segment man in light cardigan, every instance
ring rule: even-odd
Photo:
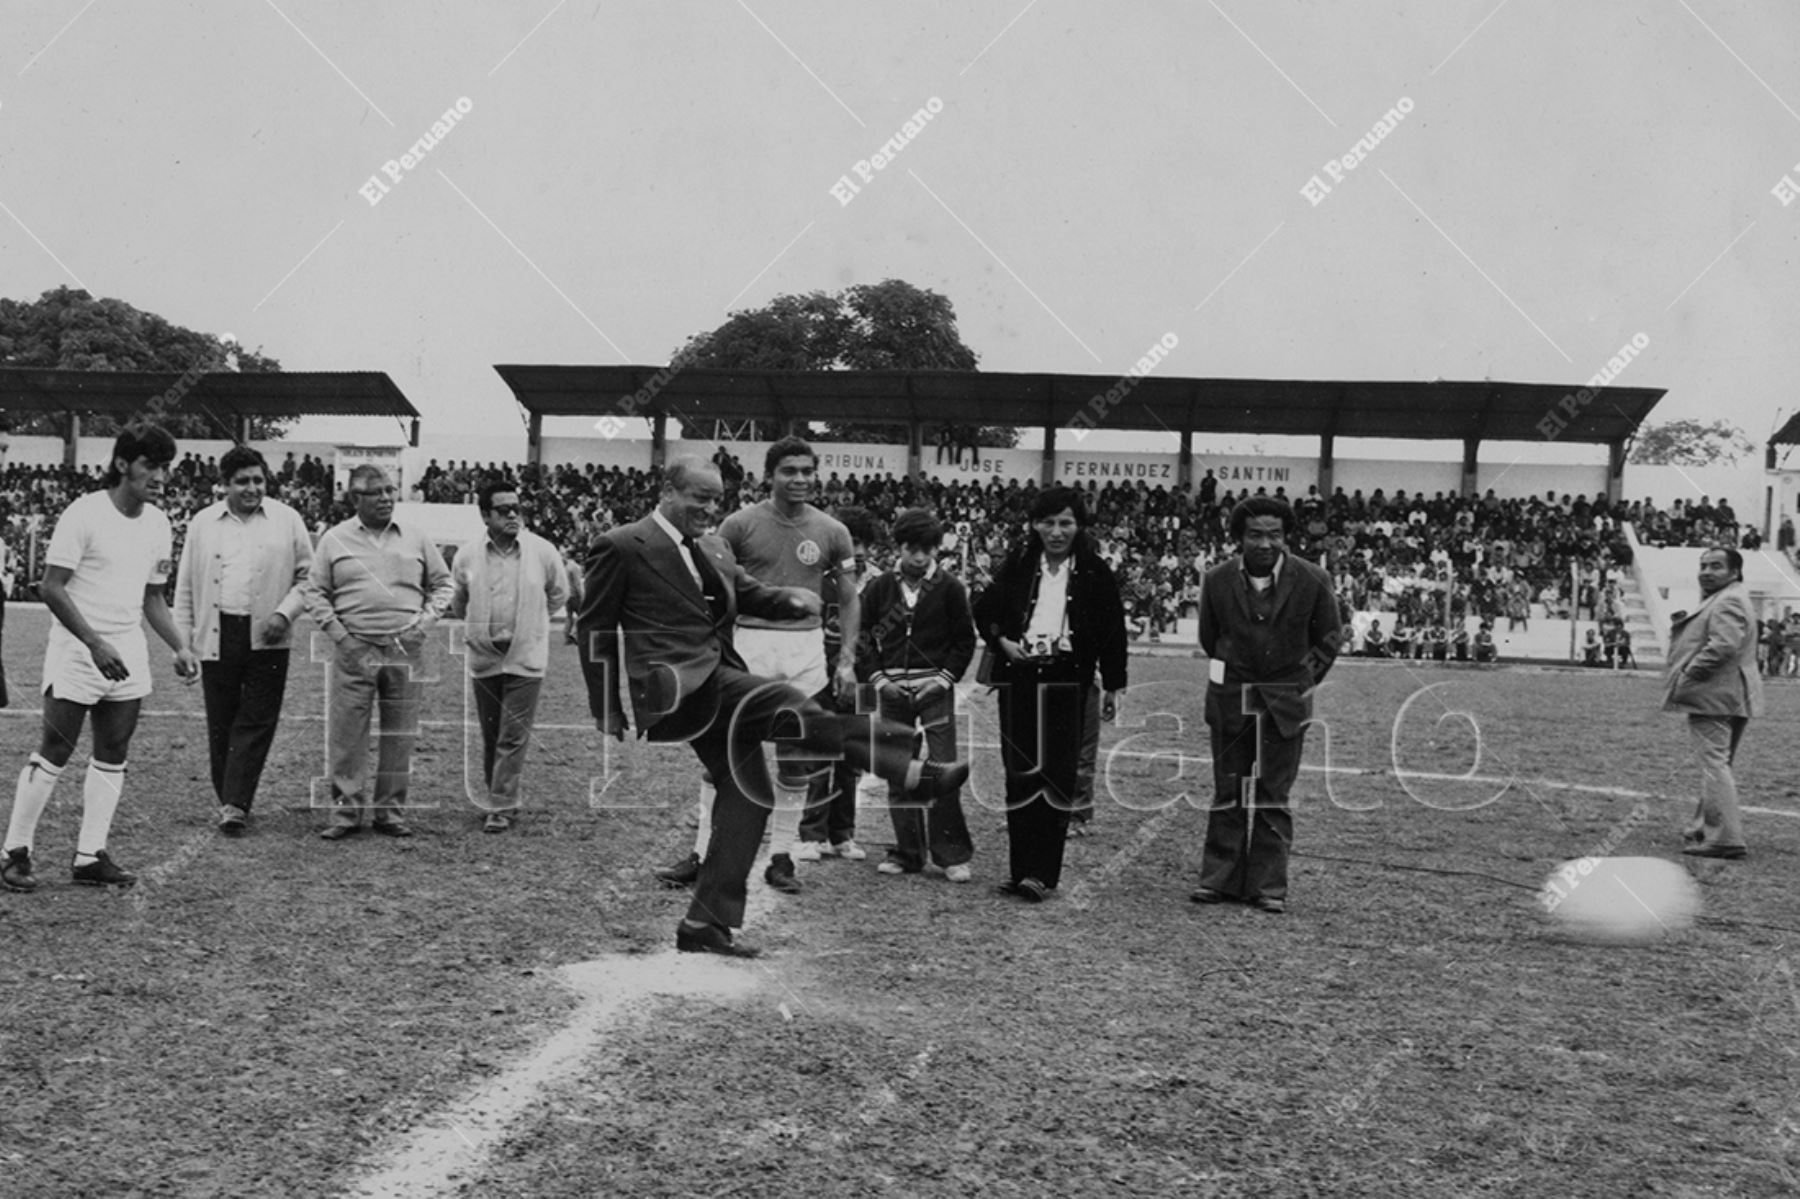
[[[176,580],[175,623],[185,645],[199,657],[207,723],[211,778],[219,806],[218,826],[224,836],[242,834],[276,732],[287,683],[293,623],[304,609],[304,585],[311,564],[312,544],[303,519],[294,509],[264,495],[270,479],[263,456],[246,446],[235,446],[224,455],[219,466],[227,497],[201,510],[189,522]]]
[[[520,779],[549,656],[550,617],[569,601],[569,585],[561,554],[549,541],[523,529],[518,491],[513,484],[495,483],[482,487],[477,500],[486,528],[485,535],[460,547],[453,560],[451,616],[466,620],[464,640],[483,744],[483,780],[486,833],[504,833],[518,816]]]

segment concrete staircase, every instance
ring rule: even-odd
[[[1660,670],[1666,663],[1666,629],[1659,628],[1641,591],[1641,584],[1635,573],[1628,573],[1622,576],[1622,607],[1626,628],[1631,638],[1633,654],[1640,667]]]

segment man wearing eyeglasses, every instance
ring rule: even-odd
[[[549,657],[550,617],[568,601],[569,588],[561,554],[549,541],[523,529],[517,486],[498,481],[481,487],[477,500],[486,528],[483,536],[460,547],[454,559],[451,616],[464,620],[464,642],[483,745],[481,791],[466,783],[466,790],[487,812],[483,831],[502,834],[512,826],[519,809],[519,783]]]
[[[413,835],[401,815],[407,797],[411,755],[419,719],[426,638],[452,599],[452,581],[440,551],[423,530],[393,521],[397,491],[382,468],[363,463],[350,472],[349,494],[357,515],[327,530],[316,546],[306,588],[307,611],[336,647],[329,677],[327,728],[333,818],[320,837],[333,842],[355,834],[362,826],[372,705],[380,701],[379,751],[373,798],[372,828],[392,838]]]

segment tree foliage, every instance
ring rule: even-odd
[[[1633,464],[1692,466],[1732,465],[1746,455],[1754,454],[1756,447],[1739,427],[1723,419],[1707,423],[1686,418],[1641,426],[1634,437],[1628,460]]]
[[[894,278],[875,284],[858,284],[829,295],[822,291],[779,296],[760,308],[732,313],[717,329],[692,336],[675,354],[673,361],[685,367],[802,370],[812,371],[898,369],[975,370],[978,355],[961,340],[953,306],[947,297]],[[820,440],[888,443],[904,441],[906,434],[903,424],[824,422]],[[990,446],[1013,446],[1019,437],[1015,429],[995,427],[957,427],[952,434],[968,443]],[[684,421],[687,436],[706,434]],[[934,439],[939,430],[926,431]]]
[[[0,297],[0,365],[92,371],[165,371],[181,373],[194,368],[219,371],[234,368],[244,374],[280,371],[278,360],[180,325],[114,298],[96,299],[84,290],[58,286],[29,303]],[[198,408],[176,405],[158,414],[155,420],[179,439],[228,438],[235,434]],[[35,415],[13,418],[13,433],[62,435],[60,416]],[[297,418],[254,419],[252,437],[279,438]],[[112,436],[120,423],[109,416],[83,416],[83,433]]]

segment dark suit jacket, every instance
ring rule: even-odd
[[[580,653],[593,716],[599,721],[615,706],[620,662],[619,631],[624,631],[624,662],[636,725],[643,735],[699,690],[723,663],[741,670],[745,667],[732,642],[732,630],[738,611],[774,619],[792,619],[798,608],[785,589],[759,583],[738,565],[725,542],[716,536],[703,537],[698,543],[722,581],[726,608],[717,621],[675,543],[651,517],[600,534],[590,548],[581,608],[577,620]]]
[[[1114,572],[1081,538],[1075,550],[1066,611],[1071,645],[1080,679],[1085,685],[1098,669],[1104,691],[1119,691],[1127,688],[1127,640],[1122,599]],[[993,682],[1004,682],[1009,661],[999,647],[999,639],[1021,640],[1035,602],[1042,556],[1041,544],[1034,535],[1023,549],[1013,552],[976,603],[973,614],[978,632],[995,654]]]
[[[1224,665],[1225,681],[1208,686],[1206,721],[1216,726],[1226,719],[1250,712],[1267,713],[1284,739],[1298,735],[1312,715],[1312,689],[1326,676],[1341,648],[1339,609],[1327,574],[1319,567],[1288,552],[1282,561],[1269,618],[1258,621],[1250,603],[1250,586],[1240,555],[1208,571],[1203,584],[1199,615],[1199,636],[1203,653]]]

